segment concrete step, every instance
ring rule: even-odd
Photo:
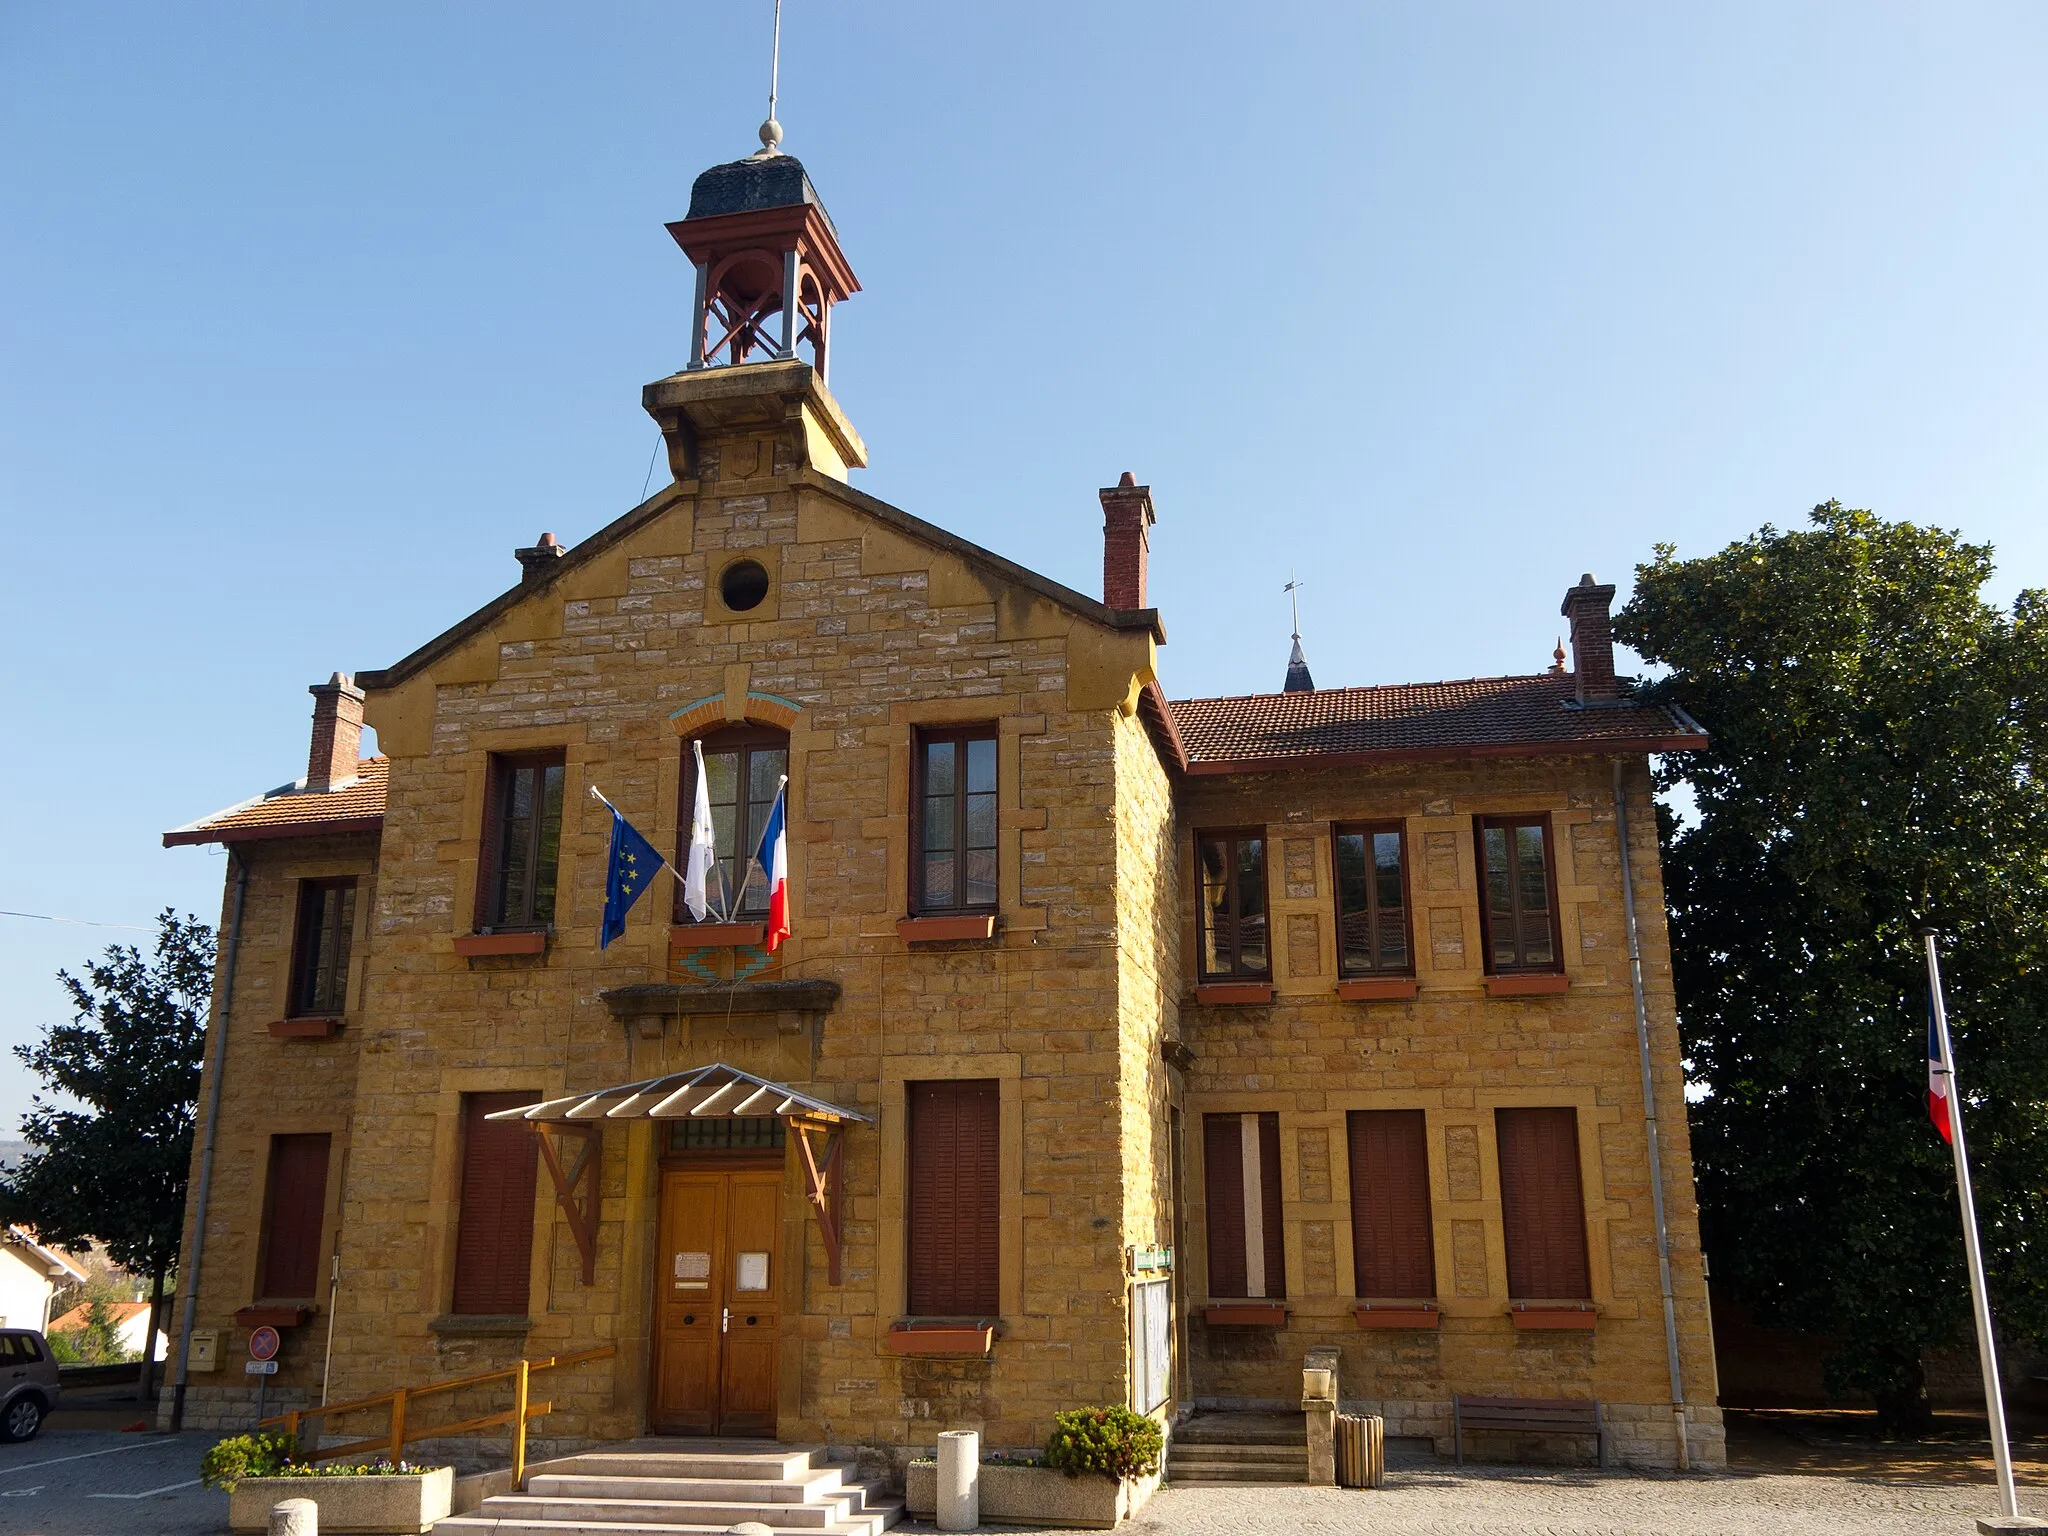
[[[817,1470],[813,1463],[819,1452],[813,1448],[794,1449],[780,1447],[768,1451],[650,1451],[590,1452],[549,1461],[529,1469],[532,1474],[608,1477],[657,1477],[758,1482],[799,1482]]]
[[[845,1497],[811,1503],[708,1503],[700,1501],[649,1499],[613,1489],[601,1493],[566,1496],[544,1494],[500,1495],[484,1500],[479,1512],[492,1515],[616,1522],[728,1527],[748,1520],[782,1530],[810,1533],[863,1517]]]
[[[830,1466],[807,1469],[800,1477],[788,1479],[743,1479],[656,1475],[611,1475],[582,1471],[554,1470],[532,1474],[527,1479],[527,1493],[547,1496],[636,1497],[652,1499],[709,1502],[802,1504],[844,1495],[848,1491],[847,1474],[852,1469]],[[551,1467],[562,1467],[566,1463],[551,1463]]]
[[[1170,1471],[1165,1481],[1170,1485],[1197,1484],[1245,1484],[1304,1485],[1307,1481],[1306,1469],[1290,1470],[1260,1464],[1250,1464],[1242,1466],[1213,1466],[1194,1469],[1178,1469]]]
[[[581,1520],[553,1520],[523,1515],[487,1515],[480,1512],[447,1518],[433,1525],[434,1536],[725,1536],[728,1527]],[[880,1511],[859,1521],[822,1528],[825,1536],[879,1536],[900,1518],[900,1505],[894,1512]]]
[[[1176,1439],[1172,1444],[1168,1453],[1169,1460],[1176,1465],[1191,1465],[1222,1462],[1254,1462],[1306,1466],[1306,1446],[1254,1444],[1240,1445],[1186,1444]]]

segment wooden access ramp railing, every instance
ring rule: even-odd
[[[591,1350],[541,1359],[521,1359],[507,1368],[415,1386],[407,1386],[372,1396],[291,1412],[262,1420],[258,1428],[280,1427],[297,1440],[308,1421],[324,1421],[330,1418],[389,1407],[388,1427],[384,1434],[301,1453],[307,1461],[319,1461],[381,1453],[395,1465],[402,1460],[406,1442],[477,1432],[503,1426],[512,1427],[512,1478],[515,1489],[524,1485],[527,1423],[551,1412],[551,1402],[531,1402],[531,1381],[534,1374],[613,1356],[616,1347],[608,1345]],[[504,1411],[450,1423],[417,1427],[410,1421],[409,1408],[423,1398],[510,1380],[513,1390],[513,1405]]]

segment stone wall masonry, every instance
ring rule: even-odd
[[[1290,1402],[1302,1352],[1319,1344],[1342,1349],[1344,1386],[1387,1404],[1447,1403],[1451,1393],[1597,1397],[1625,1422],[1643,1422],[1628,1459],[1667,1466],[1676,1460],[1609,773],[1606,760],[1558,758],[1187,780],[1179,807],[1185,827],[1265,825],[1275,933],[1312,926],[1316,944],[1275,942],[1275,998],[1269,1006],[1201,1006],[1184,991],[1181,1026],[1196,1056],[1188,1072],[1187,1113],[1280,1112],[1289,1322],[1283,1330],[1207,1327],[1195,1310],[1191,1360],[1198,1400],[1219,1405]],[[1510,1325],[1492,1122],[1497,1106],[1563,1104],[1578,1110],[1595,1332],[1519,1332]],[[1364,1330],[1355,1324],[1346,1113],[1364,1108],[1422,1108],[1428,1125],[1440,1330]],[[1649,783],[1641,760],[1629,764],[1630,821],[1687,1404],[1697,1416],[1710,1410],[1716,1388]],[[1473,817],[1529,810],[1551,816],[1567,994],[1497,999],[1484,993]],[[1332,824],[1389,819],[1406,826],[1418,994],[1411,1002],[1344,1003],[1336,999]],[[1199,1219],[1190,1222],[1185,1270],[1195,1300],[1206,1294],[1206,1243]],[[1719,1465],[1718,1416],[1694,1421],[1698,1465]],[[1182,879],[1182,945],[1194,946],[1193,874]],[[1199,1207],[1200,1157],[1189,1160]]]

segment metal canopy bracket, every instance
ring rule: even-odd
[[[609,1120],[772,1117],[783,1119],[796,1133],[806,1176],[806,1197],[815,1214],[827,1249],[829,1284],[841,1284],[842,1250],[841,1195],[844,1130],[851,1124],[873,1124],[873,1117],[719,1062],[708,1066],[496,1112],[487,1119],[526,1121],[534,1130],[557,1197],[582,1256],[584,1284],[593,1283],[599,1202],[597,1184],[602,1125]],[[575,1155],[565,1161],[563,1144],[570,1139],[579,1143]]]

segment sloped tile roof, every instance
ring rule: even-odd
[[[388,758],[378,756],[358,761],[359,777],[347,787],[323,792],[308,792],[302,779],[163,834],[164,847],[375,830],[381,827],[388,781]]]
[[[90,1323],[90,1303],[75,1307],[51,1321],[46,1330],[47,1334],[69,1333],[83,1329]],[[145,1301],[115,1301],[106,1304],[110,1322],[119,1325],[150,1312],[150,1303]]]
[[[1673,751],[1704,747],[1706,734],[1679,710],[1625,700],[1577,708],[1574,677],[1559,673],[1174,701],[1168,706],[1192,773],[1243,771],[1314,759],[1360,760],[1597,751]]]

